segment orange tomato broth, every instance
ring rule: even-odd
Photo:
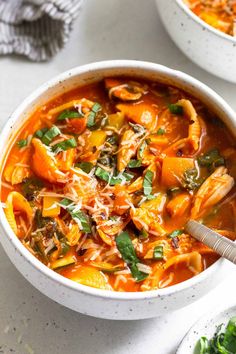
[[[232,36],[236,36],[236,1],[232,0],[207,0],[203,1],[189,0],[184,0],[188,7],[199,17],[204,21],[213,27],[223,32]]]
[[[17,135],[7,157],[2,176],[1,200],[8,220],[13,230],[24,245],[32,254],[49,267],[64,276],[87,286],[118,291],[144,291],[167,287],[188,279],[199,273],[216,261],[218,257],[213,251],[184,232],[184,226],[189,217],[198,220],[230,238],[235,239],[235,217],[236,209],[234,179],[236,175],[235,159],[236,155],[234,139],[224,124],[199,101],[179,89],[157,83],[121,77],[99,82],[62,94],[37,110],[27,121]],[[49,141],[45,138],[46,130],[42,133],[43,137],[36,137],[35,132],[43,128],[52,129],[59,128],[59,133]],[[67,146],[67,151],[55,145],[73,138],[76,146]],[[204,158],[209,158],[209,150],[214,156],[210,164],[204,166]],[[139,161],[139,167],[133,168],[128,166],[132,160]],[[125,173],[132,174],[131,180],[126,179]],[[81,116],[68,119],[69,114]],[[85,165],[93,170],[84,172]],[[112,186],[112,174],[117,184]],[[63,204],[66,198],[68,205]],[[58,112],[52,113],[56,107]],[[62,106],[72,101],[68,106]]]

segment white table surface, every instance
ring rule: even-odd
[[[199,301],[188,307],[160,318],[128,322],[120,321],[111,321],[92,318],[71,311],[55,303],[34,289],[16,270],[0,246],[0,353],[30,353],[28,346],[33,349],[35,354],[127,354],[131,353],[140,354],[174,354],[179,343],[188,329],[203,313],[209,309],[234,302],[235,292],[235,270],[231,267],[228,272],[229,278],[223,281],[215,290]],[[210,86],[220,94],[236,109],[236,86],[219,79],[203,71],[187,59],[176,47],[167,35],[160,22],[155,5],[154,0],[85,0],[84,6],[76,22],[69,43],[50,63],[32,63],[22,58],[16,57],[0,57],[0,127],[5,123],[9,115],[23,99],[42,83],[61,72],[78,65],[106,59],[136,59],[157,62],[186,72],[196,77]]]

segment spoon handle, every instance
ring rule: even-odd
[[[228,260],[235,264],[236,264],[236,243],[221,235],[207,227],[193,220],[189,220],[185,226],[185,230],[196,239],[211,248],[217,253]]]

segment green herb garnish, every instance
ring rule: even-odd
[[[95,120],[97,113],[97,112],[101,110],[101,105],[99,103],[95,103],[92,107],[91,112],[89,114],[87,122],[87,127],[89,128],[94,126],[95,124]]]
[[[212,339],[208,340],[206,337],[201,337],[197,343],[194,350],[194,354],[235,354],[236,352],[236,316],[230,319],[225,330],[225,332],[222,332],[222,325],[218,326],[217,330]]]
[[[156,246],[154,249],[153,254],[153,258],[156,260],[161,260],[165,257],[164,256],[163,246]]]
[[[82,118],[84,115],[78,112],[79,111],[74,111],[67,109],[63,111],[62,111],[57,118],[58,122],[59,121],[67,119]]]
[[[152,184],[154,173],[152,171],[148,170],[147,170],[144,176],[143,187],[144,195],[147,196],[148,196],[152,194]]]
[[[147,231],[143,228],[140,232],[139,237],[139,238],[143,239],[147,239],[149,235]]]
[[[111,172],[106,171],[100,167],[97,167],[95,171],[95,175],[101,179],[109,183],[109,185],[114,185],[121,184],[124,180],[128,182],[129,181],[134,177],[134,175],[130,173],[124,172],[121,174],[120,172],[118,175],[110,173]]]
[[[164,135],[166,132],[164,128],[159,128],[157,132],[157,135]]]
[[[204,180],[203,178],[199,177],[198,172],[199,171],[195,168],[191,168],[193,169],[189,169],[184,172],[183,177],[182,183],[183,187],[189,190],[195,190],[200,187]]]
[[[179,236],[183,234],[184,231],[179,229],[177,229],[173,231],[168,235],[170,238],[174,238]]]
[[[131,168],[137,168],[141,166],[142,164],[141,160],[139,160],[131,159],[129,163],[128,162],[128,167]]]
[[[46,132],[41,139],[44,144],[48,146],[55,137],[61,134],[61,133],[58,127],[54,125],[55,126],[53,126],[48,130]]]
[[[182,106],[177,104],[169,104],[168,107],[171,113],[177,115],[183,115],[184,111]]]
[[[21,186],[23,195],[24,195],[27,200],[32,201],[35,197],[36,196],[38,191],[42,189],[44,187],[44,183],[39,179],[35,177],[32,177],[24,179]]]
[[[141,281],[147,278],[148,274],[145,273],[138,270],[137,263],[141,263],[135,252],[135,250],[128,232],[121,232],[116,238],[116,244],[119,251],[120,252],[123,259],[127,264],[131,271],[132,275],[136,281],[137,282]]]
[[[91,228],[89,219],[87,215],[82,211],[81,210],[77,210],[77,205],[72,201],[69,199],[65,198],[59,202],[59,205],[66,209],[71,216],[73,220],[74,220],[79,224],[77,225],[81,225],[82,229],[85,233],[89,233],[91,232]]]
[[[20,148],[22,148],[28,145],[28,143],[27,139],[22,139],[18,141],[17,142],[17,146]]]
[[[75,148],[77,145],[77,143],[74,137],[69,139],[68,139],[64,141],[58,143],[52,146],[52,151],[56,153],[57,153],[68,150],[68,149]]]
[[[225,160],[224,159],[220,154],[218,149],[212,149],[197,158],[198,164],[202,167],[206,167],[210,169],[214,169],[217,167],[225,164]]]
[[[139,160],[140,159],[144,156],[143,155],[145,150],[147,146],[147,143],[145,139],[140,146],[138,152],[137,156]]]
[[[92,163],[88,162],[80,162],[82,163],[77,163],[76,162],[75,167],[78,167],[84,171],[84,172],[89,173],[90,173],[94,166]]]
[[[44,127],[46,128],[41,128],[43,129],[37,130],[34,134],[34,136],[40,139],[41,139],[48,130],[48,128]]]

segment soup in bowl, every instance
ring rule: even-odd
[[[1,197],[2,207],[2,224],[8,235],[1,240],[11,258],[36,287],[54,299],[78,311],[109,318],[123,318],[128,306],[131,313],[130,318],[150,317],[156,314],[148,309],[147,299],[152,299],[154,307],[163,299],[167,310],[169,302],[171,309],[181,306],[179,302],[171,300],[171,294],[177,294],[184,299],[184,288],[189,302],[189,294],[196,291],[191,285],[200,284],[195,296],[202,294],[204,278],[220,265],[217,254],[185,232],[184,225],[190,218],[198,220],[227,237],[235,240],[235,156],[236,152],[233,134],[235,119],[232,111],[216,94],[197,81],[183,74],[154,64],[124,61],[94,64],[73,70],[42,89],[13,116],[14,132],[5,151],[5,157],[2,163]],[[113,304],[110,308],[97,306],[107,299]],[[9,140],[9,125],[2,134]],[[214,273],[209,284],[211,288],[217,277]],[[52,291],[55,282],[60,292]],[[144,309],[141,315],[138,309],[143,303]],[[85,300],[82,305],[77,302],[81,297]],[[122,308],[115,311],[117,304]]]

